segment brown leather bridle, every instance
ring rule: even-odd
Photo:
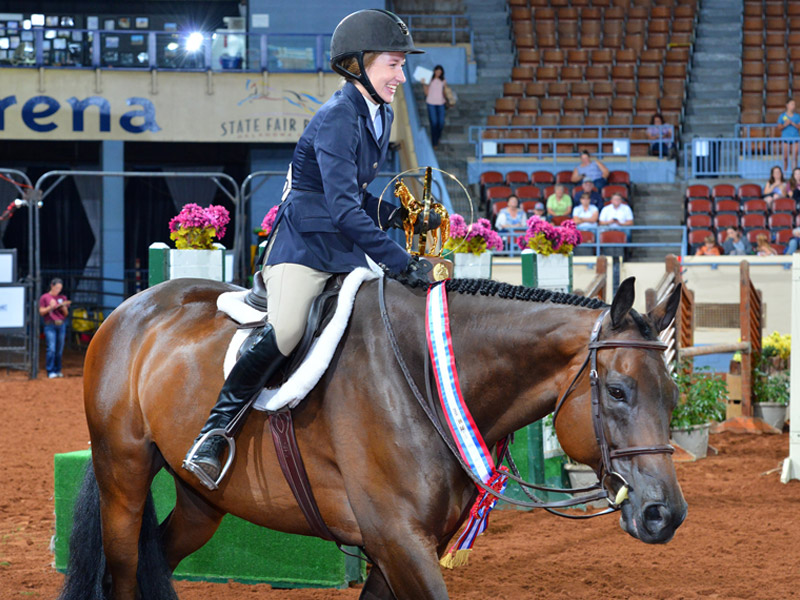
[[[558,401],[554,413],[554,423],[559,411],[587,366],[591,365],[590,382],[592,401],[592,418],[596,438],[601,454],[601,475],[599,484],[584,488],[553,488],[527,482],[520,477],[510,454],[505,457],[513,472],[508,474],[509,479],[515,481],[529,497],[530,501],[519,500],[498,492],[483,483],[463,460],[452,438],[444,429],[436,412],[431,390],[429,367],[431,360],[426,346],[425,372],[427,399],[420,392],[403,357],[391,324],[385,302],[385,277],[380,277],[378,291],[380,311],[392,350],[409,387],[423,411],[462,469],[478,487],[492,496],[508,503],[527,508],[543,508],[558,515],[573,518],[588,518],[619,510],[623,501],[621,491],[627,492],[630,486],[623,476],[613,469],[611,460],[649,454],[673,454],[674,448],[669,445],[639,446],[612,450],[607,441],[600,403],[599,378],[597,367],[597,350],[612,348],[632,348],[663,351],[668,347],[661,341],[635,340],[599,340],[602,322],[610,310],[605,310],[594,323],[588,346],[588,354],[582,365]],[[568,515],[553,509],[568,507],[589,502],[605,498],[611,506],[607,510],[587,515]],[[540,500],[528,492],[526,488],[549,492],[572,494],[590,492],[577,497],[547,502]],[[616,493],[608,486],[616,479],[621,487]],[[498,464],[504,459],[498,456]]]
[[[612,460],[650,454],[674,454],[674,447],[668,444],[630,447],[612,450],[607,440],[600,402],[600,380],[597,363],[597,351],[602,349],[635,348],[639,349],[665,351],[668,346],[660,341],[638,340],[599,340],[603,320],[610,310],[604,310],[594,322],[588,346],[588,355],[557,403],[553,415],[554,424],[564,403],[588,365],[590,368],[589,374],[591,395],[592,419],[595,436],[601,455],[601,464],[600,481],[602,488],[612,492],[608,484],[615,480],[622,486],[617,492],[614,500],[608,499],[613,508],[618,508],[621,503],[620,497],[626,495],[630,486],[623,476],[613,468]],[[621,493],[624,488],[625,494]]]

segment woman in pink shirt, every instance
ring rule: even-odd
[[[444,127],[445,115],[445,106],[446,102],[444,92],[444,88],[446,84],[443,67],[440,65],[435,65],[432,78],[429,83],[423,84],[430,123],[432,143],[434,147],[438,145],[439,140]]]

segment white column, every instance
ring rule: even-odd
[[[790,438],[789,457],[784,460],[781,480],[784,484],[793,479],[800,479],[800,253],[793,253],[792,260],[791,333],[792,338],[791,347],[790,372],[791,382],[790,411]]]

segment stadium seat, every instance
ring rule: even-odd
[[[570,184],[572,181],[572,170],[564,170],[556,173],[556,183],[565,184]]]
[[[524,185],[516,188],[516,193],[521,203],[525,201],[536,200],[541,199],[541,189],[534,185]]]
[[[514,170],[508,172],[505,177],[505,181],[506,185],[512,187],[522,185],[527,185],[529,181],[526,171]]]
[[[766,219],[765,214],[751,213],[742,215],[740,223],[742,227],[746,232],[754,229],[766,229]]]
[[[497,200],[492,202],[491,208],[493,216],[497,216],[503,208],[507,207],[508,203],[506,200]]]
[[[718,231],[730,227],[738,227],[739,223],[739,219],[737,215],[729,213],[722,213],[716,215],[713,220],[714,224],[714,228]]]
[[[774,213],[787,213],[791,214],[795,212],[795,202],[793,198],[779,198],[774,200],[771,207],[771,211]]]
[[[708,199],[711,197],[711,193],[709,187],[705,185],[699,184],[688,186],[686,192],[686,197],[688,200],[695,199]]]
[[[740,203],[736,200],[724,198],[723,199],[715,200],[714,203],[714,212],[718,214],[723,213],[738,214],[741,209]]]
[[[771,230],[788,229],[792,229],[792,215],[787,213],[776,213],[769,216],[768,221],[768,225]]]
[[[771,240],[771,236],[770,231],[764,228],[758,228],[747,231],[746,235],[751,244],[756,244],[758,235],[762,234],[766,235],[769,240]]]
[[[544,186],[553,185],[555,182],[555,178],[552,172],[546,171],[536,171],[531,174],[531,182],[540,186]]]
[[[499,172],[495,171],[486,171],[481,173],[479,181],[481,185],[491,186],[502,185],[504,181],[503,175]]]
[[[499,185],[497,186],[491,187],[486,190],[486,194],[487,200],[507,199],[511,195],[512,191],[510,187],[503,185]]]
[[[595,243],[596,238],[594,230],[578,229],[581,237],[581,242],[584,244],[591,244]]]
[[[780,244],[788,244],[789,240],[793,237],[792,230],[790,229],[781,229],[775,232],[775,241]]]
[[[706,237],[713,236],[713,232],[708,229],[695,229],[688,232],[688,242],[692,247],[694,251],[695,247],[703,244]]]
[[[742,202],[742,209],[744,213],[762,213],[762,214],[767,212],[767,204],[765,200],[760,199],[760,193],[758,198],[747,200]]]
[[[687,217],[686,222],[687,227],[691,229],[708,228],[712,227],[712,220],[710,215],[706,214],[694,214]]]
[[[712,198],[716,199],[720,199],[724,198],[733,199],[737,197],[735,187],[729,184],[717,184],[712,189]]]
[[[601,194],[604,200],[606,199],[610,199],[612,195],[619,193],[625,201],[628,202],[628,188],[622,185],[606,185],[602,190]]]
[[[626,243],[627,239],[625,231],[611,230],[600,232],[600,244],[619,244]]]
[[[522,202],[520,206],[524,210],[526,214],[531,214],[535,208],[536,204],[540,203],[540,200],[532,200],[528,201]]]

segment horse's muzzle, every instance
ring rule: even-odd
[[[635,507],[632,502],[628,501],[623,504],[620,520],[621,527],[632,536],[646,543],[666,543],[673,537],[675,532],[685,519],[687,514],[687,503],[681,498],[677,506],[662,502],[650,502],[645,504],[640,508]]]

